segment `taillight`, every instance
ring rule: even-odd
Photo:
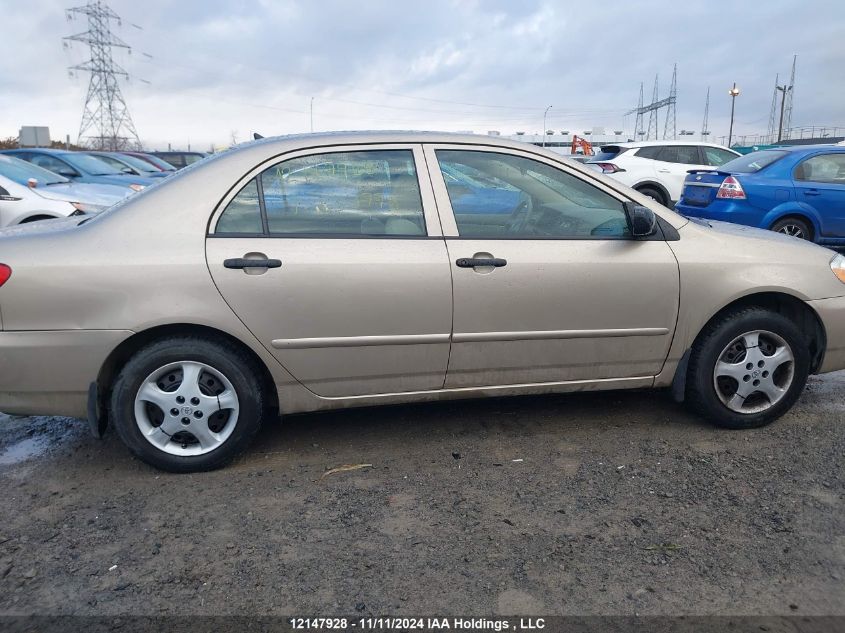
[[[741,185],[737,179],[732,176],[728,176],[722,183],[717,192],[716,198],[723,199],[746,199],[746,195]]]
[[[0,286],[4,285],[4,284],[11,276],[12,270],[9,266],[4,264],[0,264]]]
[[[606,162],[599,162],[593,163],[601,168],[603,173],[608,174],[625,171],[625,170],[612,163]]]

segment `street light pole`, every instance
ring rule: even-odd
[[[543,122],[542,136],[543,135],[542,147],[545,147],[546,141],[546,117],[549,109],[550,109],[554,106],[550,105],[545,109],[544,113]]]
[[[736,96],[740,95],[740,91],[737,87],[734,81],[733,87],[729,90],[729,94],[732,99],[731,112],[729,133],[727,146],[730,147],[731,146],[733,125],[734,121],[735,101]]]
[[[780,143],[782,139],[783,123],[784,115],[785,99],[788,92],[792,87],[785,84],[782,86],[776,86],[776,90],[780,91],[782,95],[779,124],[777,142]]]
[[[314,132],[313,119],[313,107],[314,97],[312,96],[310,100],[310,130],[312,134]]]

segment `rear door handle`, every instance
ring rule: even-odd
[[[805,189],[804,191],[804,195],[811,196],[816,196],[820,195],[820,192],[816,189]]]
[[[461,258],[456,261],[456,266],[463,268],[470,268],[487,266],[498,267],[503,267],[507,265],[507,260],[499,258]]]
[[[228,269],[264,268],[279,268],[282,264],[281,260],[277,259],[257,259],[235,258],[225,259],[223,263],[224,267]]]

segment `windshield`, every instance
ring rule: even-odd
[[[723,172],[740,173],[755,173],[761,170],[785,156],[788,152],[775,150],[764,150],[738,157],[719,166],[718,170]]]
[[[9,156],[4,156],[0,155],[0,174],[19,184],[26,186],[29,179],[33,178],[37,180],[39,185],[46,185],[62,183],[67,183],[69,180],[57,174],[22,160]]]
[[[162,170],[165,171],[175,171],[176,169],[174,166],[167,162],[154,155],[150,154],[145,154],[145,158],[140,160],[146,160],[151,162]]]
[[[115,160],[118,160],[129,165],[139,172],[156,173],[161,171],[149,163],[145,161],[130,155],[121,154],[120,156],[114,156]]]
[[[120,170],[112,167],[102,160],[86,154],[68,152],[62,155],[62,159],[64,160],[80,171],[88,174],[97,176],[104,175],[120,175],[124,173]]]

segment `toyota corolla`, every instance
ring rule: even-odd
[[[289,413],[369,405],[516,394],[665,387],[697,413],[723,428],[764,426],[787,412],[803,392],[808,375],[845,368],[845,258],[820,246],[744,226],[688,220],[619,183],[538,147],[486,137],[416,133],[343,133],[263,139],[205,159],[95,217],[71,218],[0,231],[0,411],[87,417],[95,434],[112,425],[133,454],[159,468],[182,472],[218,468],[244,449],[264,422]],[[472,174],[475,186],[490,190],[468,197],[451,173]],[[488,213],[477,206],[482,199],[497,201]]]

